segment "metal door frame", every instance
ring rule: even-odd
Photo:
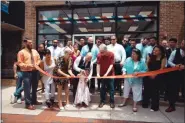
[[[101,33],[103,34],[73,34],[72,39],[72,43],[74,46],[74,36],[85,36],[85,37],[89,36],[90,38],[90,35],[93,39],[95,45],[95,37],[98,36],[110,36],[115,35],[115,33],[105,34]]]

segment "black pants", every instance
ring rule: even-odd
[[[115,75],[121,75],[122,73],[121,69],[122,69],[119,63],[121,62],[116,62],[114,65]],[[115,90],[121,91],[121,79],[115,79],[114,86]]]
[[[142,104],[143,106],[147,106],[147,108],[150,102],[150,98],[151,100],[151,109],[156,110],[156,112],[159,108],[159,98],[160,100],[159,95],[160,84],[159,83],[161,82],[161,78],[160,75],[157,75],[154,79],[148,78],[150,77],[145,77],[144,80],[144,84],[143,99]]]
[[[78,78],[74,78],[76,79],[72,79],[73,91],[72,89],[73,95],[73,100],[75,100],[75,97],[76,93],[79,80]]]
[[[169,104],[171,107],[175,107],[175,104],[179,96],[180,84],[183,83],[184,83],[184,78],[183,74],[185,74],[181,71],[182,72],[178,71],[173,71],[175,72],[170,72],[169,75],[170,79],[169,80],[166,84],[167,90],[167,98],[169,102]]]
[[[161,95],[165,96],[166,90],[166,82],[168,78],[166,74],[166,73],[162,74],[161,75],[161,82],[159,83],[160,85],[159,89],[160,93],[160,95]]]
[[[95,89],[95,78],[92,78],[91,80],[90,89]],[[93,72],[92,76],[96,76],[97,75],[96,70],[96,68],[97,64],[93,64]],[[100,83],[98,84],[99,86],[97,87],[100,87]]]

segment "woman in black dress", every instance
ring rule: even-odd
[[[159,97],[160,83],[162,79],[162,74],[158,74],[160,75],[155,75],[147,77],[147,85],[149,85],[144,88],[145,89],[146,89],[143,94],[143,108],[148,108],[150,98],[151,100],[151,111],[158,111],[159,109]],[[162,46],[155,46],[152,52],[153,53],[149,55],[147,59],[147,63],[148,69],[149,71],[153,71],[157,70],[164,69],[167,61],[166,60],[165,51]],[[146,91],[147,90],[149,91]]]

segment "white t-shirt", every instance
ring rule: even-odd
[[[48,47],[49,51],[50,49],[51,55],[51,56],[57,60],[58,58],[64,55],[64,53],[62,49],[63,48],[58,47],[58,45],[55,49],[53,46]]]

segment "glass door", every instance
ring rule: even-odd
[[[108,38],[109,40],[111,36],[116,34],[112,33],[110,34],[74,34],[72,38],[72,40],[73,44],[77,43],[78,45],[81,38],[83,38],[86,42],[88,39],[88,37],[93,37],[94,43],[96,43],[96,41],[98,38],[102,38],[103,40]]]
[[[111,34],[94,34],[95,43],[98,43],[95,41],[99,38],[102,39],[103,43],[105,43],[107,45],[110,44],[110,38],[112,35],[116,35],[113,33]],[[107,40],[109,43],[107,44]]]

